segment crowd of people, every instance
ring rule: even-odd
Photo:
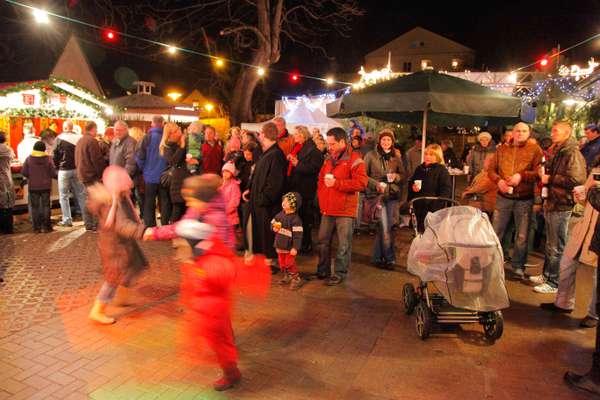
[[[497,145],[488,132],[479,133],[476,144],[465,151],[461,161],[455,155],[451,140],[425,146],[423,155],[420,138],[402,155],[393,131],[385,128],[369,141],[362,126],[353,120],[348,131],[336,127],[324,133],[296,125],[291,133],[280,116],[262,125],[258,133],[232,127],[225,143],[218,138],[215,128],[195,121],[185,129],[156,115],[146,133],[119,120],[100,137],[95,123],[87,122],[81,135],[75,132],[73,121],[64,121],[62,132],[51,142],[34,140],[21,172],[27,178],[30,216],[34,232],[51,232],[50,197],[52,179],[57,179],[62,217],[58,225],[72,226],[71,195],[79,206],[86,231],[98,232],[105,280],[89,318],[106,325],[115,321],[103,312],[122,286],[125,293],[134,278],[149,265],[135,240],[162,240],[183,237],[191,248],[189,259],[209,254],[234,260],[226,248],[243,253],[245,260],[255,260],[256,254],[274,273],[283,272],[279,283],[297,291],[305,282],[296,265],[296,255],[312,253],[314,244],[319,258],[313,276],[331,286],[343,283],[350,271],[353,237],[365,224],[375,228],[371,262],[379,268],[393,269],[396,262],[394,231],[400,224],[399,216],[406,203],[423,196],[454,198],[449,168],[465,168],[469,173],[469,184],[462,197],[488,215],[502,244],[511,278],[533,283],[535,293],[556,294],[555,302],[541,304],[542,308],[559,313],[569,313],[574,309],[575,275],[579,263],[596,266],[600,236],[594,230],[599,213],[586,196],[600,181],[600,131],[594,124],[585,127],[586,143],[576,141],[570,122],[554,122],[549,140],[535,141],[527,124],[518,122]],[[14,202],[10,163],[14,155],[0,132],[0,227],[4,233],[12,232],[12,206]],[[542,275],[526,275],[528,252],[536,240],[545,235],[545,259]],[[442,200],[427,200],[414,207],[418,232],[424,232],[426,214],[446,206]],[[229,383],[240,378],[229,342],[214,346],[230,350],[222,365]],[[595,327],[598,319],[594,296],[581,327]],[[230,329],[230,322],[224,320],[209,329],[214,337]],[[215,240],[225,246],[216,253],[210,253]],[[337,239],[336,255],[331,256],[334,235]],[[317,227],[317,239],[313,242],[312,231]]]

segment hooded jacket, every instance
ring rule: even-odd
[[[156,184],[160,183],[160,176],[165,171],[167,164],[165,159],[159,154],[159,147],[162,137],[163,131],[163,127],[152,127],[144,137],[141,144],[136,157],[136,161],[139,168],[143,173],[145,183]]]
[[[273,227],[275,223],[281,224],[279,229],[274,231],[275,233],[274,246],[278,253],[287,253],[292,249],[300,250],[302,245],[303,227],[302,220],[295,211],[289,214],[282,210],[271,220],[271,227]],[[296,210],[300,209],[302,202],[302,198],[299,193],[295,193],[296,197]]]
[[[584,183],[586,179],[586,164],[585,159],[579,150],[577,141],[573,138],[570,138],[559,147],[558,147],[554,155],[546,165],[546,174],[550,176],[548,187],[548,197],[545,204],[546,211],[568,211],[572,209],[575,204],[572,193],[573,188]]]
[[[57,173],[54,164],[50,158],[45,152],[33,151],[29,157],[26,160],[23,166],[22,172],[23,176],[28,177],[29,191],[49,191],[52,187],[52,179],[57,177]]]
[[[10,165],[15,156],[12,148],[2,143],[0,146],[0,208],[11,208],[14,206],[15,196],[14,184],[12,178],[12,174]]]
[[[65,171],[74,170],[76,169],[75,154],[75,149],[78,142],[82,137],[82,135],[71,132],[63,132],[57,138],[53,156],[54,164],[58,170]]]

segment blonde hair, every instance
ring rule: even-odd
[[[133,138],[138,142],[139,142],[143,139],[144,135],[144,133],[142,129],[138,127],[131,127],[129,130],[129,135]]]
[[[234,136],[235,136],[241,139],[241,128],[237,126],[234,126],[229,129],[229,134],[230,138]]]
[[[161,156],[164,156],[164,150],[169,140],[171,133],[181,128],[175,123],[169,122],[164,125],[163,130],[163,134],[159,147],[159,152]]]
[[[298,125],[295,127],[295,131],[299,132],[303,136],[305,141],[308,141],[311,137],[311,135],[307,127],[303,125]]]
[[[437,163],[444,165],[445,164],[444,159],[443,152],[441,146],[437,144],[429,144],[425,149],[425,154],[430,154],[434,155],[437,159]]]
[[[192,133],[194,134],[202,132],[205,128],[205,125],[199,121],[194,121],[188,126],[187,131],[188,133]]]

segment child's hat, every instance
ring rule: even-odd
[[[46,150],[46,146],[44,142],[42,141],[38,141],[34,144],[33,149],[34,151],[38,151],[45,152]]]
[[[300,194],[296,192],[287,192],[282,198],[282,199],[286,199],[290,205],[294,210],[297,210],[300,206],[301,208],[301,203],[302,199]]]
[[[222,170],[222,172],[227,171],[229,171],[233,177],[237,175],[237,171],[234,164],[231,162],[227,162],[223,165]]]

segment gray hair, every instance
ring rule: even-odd
[[[63,122],[63,131],[68,132],[72,132],[73,130],[74,125],[72,120],[67,120]]]
[[[128,125],[125,121],[121,120],[119,120],[114,123],[114,125],[115,129],[117,125],[119,125],[127,129],[129,129]]]

